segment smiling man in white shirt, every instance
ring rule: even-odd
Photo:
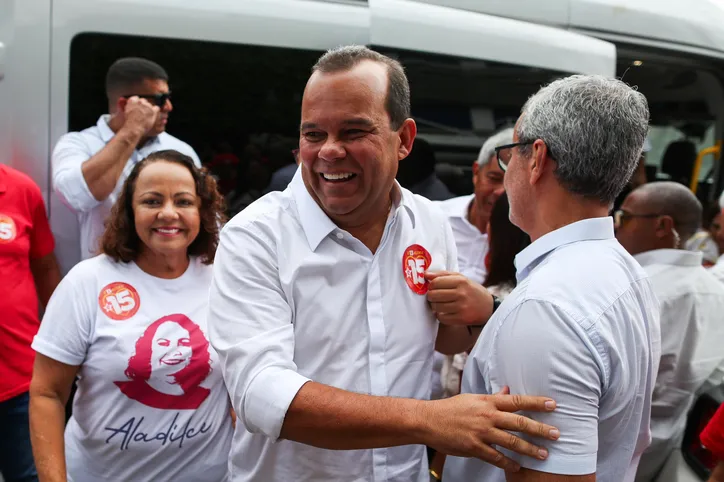
[[[574,76],[554,81],[528,100],[515,127],[513,143],[496,148],[500,165],[506,172],[504,183],[509,200],[511,221],[529,235],[533,243],[515,257],[518,284],[488,322],[468,359],[463,375],[463,393],[495,394],[504,385],[509,385],[511,393],[547,395],[557,400],[557,410],[550,414],[531,414],[534,419],[560,427],[561,438],[549,447],[548,459],[518,458],[524,469],[513,474],[469,458],[447,457],[443,479],[447,482],[500,482],[507,481],[565,482],[632,482],[640,455],[650,442],[649,425],[650,403],[659,356],[658,305],[645,272],[614,238],[613,220],[607,215],[612,203],[628,181],[640,157],[647,129],[649,112],[645,97],[620,81],[597,76]]]
[[[147,59],[129,57],[119,59],[109,68],[106,78],[106,93],[109,104],[109,114],[101,115],[96,125],[79,132],[71,132],[64,135],[58,140],[51,157],[53,186],[64,202],[76,213],[80,226],[81,259],[95,256],[98,251],[98,241],[104,230],[104,223],[116,199],[125,180],[135,165],[151,153],[172,148],[191,157],[197,166],[201,167],[200,160],[194,150],[186,143],[165,132],[172,106],[167,73],[161,66]]]
[[[702,264],[703,252],[685,250],[683,242],[700,228],[702,216],[702,206],[693,193],[683,185],[672,182],[657,182],[643,185],[629,194],[616,214],[616,236],[621,243],[647,271],[660,304],[661,318],[662,354],[653,397],[651,415],[652,443],[642,457],[636,480],[646,482],[653,481],[672,451],[681,444],[688,413],[696,393],[724,360],[724,324],[721,317],[724,312],[724,286]]]
[[[487,226],[493,206],[504,190],[503,183],[504,174],[496,161],[495,147],[512,143],[513,128],[506,128],[494,134],[486,140],[481,149],[478,158],[473,164],[473,177],[474,193],[439,202],[439,206],[447,215],[452,228],[458,253],[458,263],[460,272],[470,279],[480,284],[484,282],[487,275],[485,261],[488,250]]]
[[[433,348],[456,354],[475,341],[468,327],[439,325],[425,296],[431,286],[449,285],[455,293],[462,283],[476,298],[480,321],[485,322],[494,308],[493,299],[487,292],[453,276],[436,274],[431,282],[424,273],[428,270],[457,270],[455,243],[444,215],[427,200],[402,189],[395,181],[398,162],[409,154],[417,130],[410,116],[409,86],[401,64],[364,47],[352,46],[329,51],[316,63],[303,95],[299,152],[300,166],[288,189],[261,197],[223,228],[210,296],[210,340],[219,354],[226,383],[239,421],[234,437],[230,466],[231,481],[397,482],[428,481],[424,444],[448,453],[479,457],[510,469],[517,467],[490,445],[506,446],[542,460],[547,453],[507,432],[512,430],[558,438],[554,428],[507,412],[519,409],[549,411],[556,405],[550,398],[526,397],[515,399],[508,395],[464,396],[429,402]]]

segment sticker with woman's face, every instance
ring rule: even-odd
[[[210,362],[209,343],[201,329],[185,315],[175,314],[163,317],[148,326],[135,345],[135,352],[130,358],[125,373],[130,381],[115,382],[122,392],[130,398],[151,407],[165,409],[196,409],[208,396],[209,390],[200,386],[211,371]]]

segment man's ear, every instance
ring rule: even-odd
[[[656,219],[655,230],[656,237],[663,238],[667,236],[675,230],[675,225],[672,217],[665,215]]]
[[[537,183],[542,177],[545,171],[555,167],[554,162],[550,157],[547,146],[541,139],[536,139],[532,145],[530,158],[528,161],[528,168],[530,172],[530,184],[532,185]]]
[[[400,143],[398,151],[398,161],[407,157],[410,153],[417,133],[417,129],[415,121],[409,117],[403,123],[401,127],[397,131],[400,139]]]

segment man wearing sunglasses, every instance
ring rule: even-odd
[[[721,314],[724,310],[724,286],[702,264],[703,252],[686,250],[684,242],[701,226],[703,208],[696,197],[687,187],[675,182],[656,182],[643,185],[630,193],[615,214],[616,238],[635,258],[648,273],[661,307],[661,360],[652,401],[651,418],[652,444],[642,456],[636,480],[640,482],[650,482],[654,479],[674,450],[681,445],[688,414],[697,392],[724,361],[724,325],[721,321]]]
[[[201,165],[198,156],[189,145],[165,132],[172,106],[167,73],[160,65],[142,58],[120,58],[109,68],[106,78],[106,92],[109,104],[109,113],[101,116],[96,125],[79,132],[73,132],[63,135],[56,145],[52,157],[53,188],[77,215],[80,226],[81,255],[83,259],[94,256],[97,250],[97,242],[103,230],[104,221],[114,202],[123,183],[135,164],[153,152],[168,149],[174,149],[192,157],[197,165]]]
[[[554,413],[530,413],[531,418],[559,427],[562,438],[547,447],[550,455],[543,461],[511,455],[524,467],[515,475],[470,458],[447,457],[443,480],[482,482],[633,482],[639,458],[650,442],[649,416],[660,351],[658,304],[645,271],[616,240],[609,210],[634,171],[641,154],[648,126],[649,112],[645,96],[620,81],[599,76],[576,75],[550,83],[527,101],[514,129],[512,143],[496,147],[498,164],[505,173],[504,186],[510,203],[510,221],[529,235],[533,242],[516,256],[517,288],[507,296],[488,321],[469,357],[463,373],[462,392],[488,395],[508,384],[512,393],[551,396],[559,407]]]

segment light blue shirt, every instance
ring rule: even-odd
[[[536,420],[558,427],[562,435],[558,441],[530,440],[547,448],[550,456],[544,461],[503,452],[527,468],[553,474],[580,475],[595,473],[599,482],[627,482],[633,480],[640,456],[649,444],[651,400],[660,354],[659,305],[645,272],[615,239],[612,219],[608,217],[584,220],[561,228],[538,239],[516,257],[518,284],[485,327],[465,366],[462,388],[465,393],[494,394],[507,384],[513,393],[551,397],[558,403],[553,413],[523,413]],[[449,482],[504,482],[506,477],[502,470],[476,459],[448,457],[443,478]]]
[[[97,254],[98,241],[104,230],[104,222],[117,198],[126,179],[136,164],[153,152],[169,149],[176,150],[192,158],[197,166],[201,168],[201,163],[193,148],[186,143],[164,132],[153,138],[140,148],[133,151],[112,193],[104,201],[98,201],[91,192],[82,173],[82,165],[106,146],[115,135],[108,125],[109,115],[102,115],[96,125],[79,132],[71,132],[62,136],[57,143],[52,154],[52,167],[53,187],[67,206],[71,208],[77,215],[80,227],[81,257],[86,259]]]

